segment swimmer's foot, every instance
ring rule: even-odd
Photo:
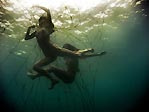
[[[94,49],[93,48],[89,48],[87,52],[89,52],[93,53],[94,51]]]
[[[27,72],[27,76],[33,80],[41,76],[40,74],[34,71],[31,70]]]
[[[53,89],[56,84],[60,82],[56,79],[54,79],[51,84],[49,88],[50,90]]]

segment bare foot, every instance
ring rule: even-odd
[[[89,52],[93,53],[94,51],[94,49],[93,48],[89,48],[88,51]]]
[[[31,70],[27,72],[27,76],[31,78],[32,80],[37,79],[35,78],[42,76],[40,74],[32,70]]]

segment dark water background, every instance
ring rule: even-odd
[[[113,11],[106,17],[96,17],[93,15],[100,14],[101,9],[97,7],[82,13],[70,9],[71,14],[77,14],[74,17],[74,23],[69,24],[66,20],[71,17],[64,13],[62,21],[61,18],[57,18],[65,24],[61,25],[66,28],[61,29],[57,26],[56,26],[59,30],[55,33],[52,41],[62,46],[65,43],[70,43],[81,48],[94,47],[96,52],[106,50],[107,54],[101,57],[98,57],[80,60],[80,73],[77,74],[76,79],[73,84],[65,84],[61,82],[52,90],[48,90],[48,88],[50,81],[43,77],[33,80],[27,77],[27,72],[38,59],[42,58],[42,54],[35,41],[37,40],[23,41],[24,33],[29,25],[32,24],[27,17],[22,20],[18,20],[19,16],[23,17],[20,12],[13,15],[9,12],[11,16],[5,15],[1,22],[6,29],[4,32],[1,25],[0,46],[0,66],[1,108],[7,111],[30,112],[61,112],[130,112],[137,111],[144,112],[148,101],[148,78],[147,74],[148,60],[148,26],[146,12],[135,13],[143,8],[140,6],[134,9],[130,7],[126,9],[120,8],[114,8],[109,10]],[[59,58],[54,64],[65,69],[64,63],[62,58]],[[73,24],[78,24],[78,17],[81,23],[78,27],[74,27]],[[55,23],[57,17],[53,12],[53,16]],[[79,30],[81,34],[75,32],[75,30]],[[6,19],[11,17],[14,19]],[[5,18],[7,22],[3,22]],[[123,16],[128,16],[127,19]],[[84,25],[83,22],[87,22]],[[66,27],[70,28],[72,29],[67,29]],[[121,17],[120,14],[124,15]]]

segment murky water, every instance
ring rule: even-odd
[[[49,90],[50,81],[44,77],[41,77],[35,80],[31,80],[27,75],[27,71],[30,70],[35,62],[43,57],[42,53],[37,44],[35,39],[24,41],[23,39],[28,26],[37,23],[37,20],[42,13],[35,10],[12,11],[10,5],[5,8],[1,12],[3,16],[1,20],[0,49],[0,81],[2,102],[4,106],[8,105],[9,110],[13,110],[21,112],[49,112],[47,111],[56,112],[109,112],[126,112],[134,106],[138,100],[140,100],[145,93],[147,85],[147,44],[147,24],[144,22],[146,17],[141,15],[143,13],[137,13],[130,6],[126,7],[117,6],[113,7],[108,5],[101,5],[83,12],[81,12],[77,9],[69,7],[63,7],[58,10],[53,10],[51,11],[54,24],[55,24],[56,30],[52,38],[52,42],[61,46],[65,43],[70,43],[82,49],[91,47],[95,49],[95,52],[99,52],[104,50],[108,53],[101,57],[97,57],[85,59],[80,59],[80,73],[77,74],[75,81],[71,84],[65,84],[61,82],[55,86],[54,90]],[[60,67],[65,68],[64,62],[62,58],[58,58],[53,64]]]

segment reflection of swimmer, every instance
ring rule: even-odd
[[[32,38],[36,37],[37,41],[37,42],[43,53],[45,57],[38,62],[33,66],[33,69],[40,74],[42,74],[44,75],[52,81],[52,86],[56,84],[58,81],[54,78],[52,76],[48,75],[49,73],[48,71],[41,68],[51,63],[56,60],[57,56],[65,57],[66,56],[74,58],[78,58],[89,57],[91,56],[84,54],[87,52],[93,52],[93,49],[87,49],[83,50],[73,51],[63,48],[57,46],[50,43],[50,36],[48,36],[54,32],[54,24],[52,23],[50,11],[47,9],[43,7],[38,6],[34,6],[40,8],[46,12],[47,12],[47,16],[45,17],[41,16],[39,20],[39,25],[36,31],[31,34],[30,33],[31,28],[35,28],[35,26],[34,25],[29,27],[26,34],[25,39],[26,40],[32,39]]]

